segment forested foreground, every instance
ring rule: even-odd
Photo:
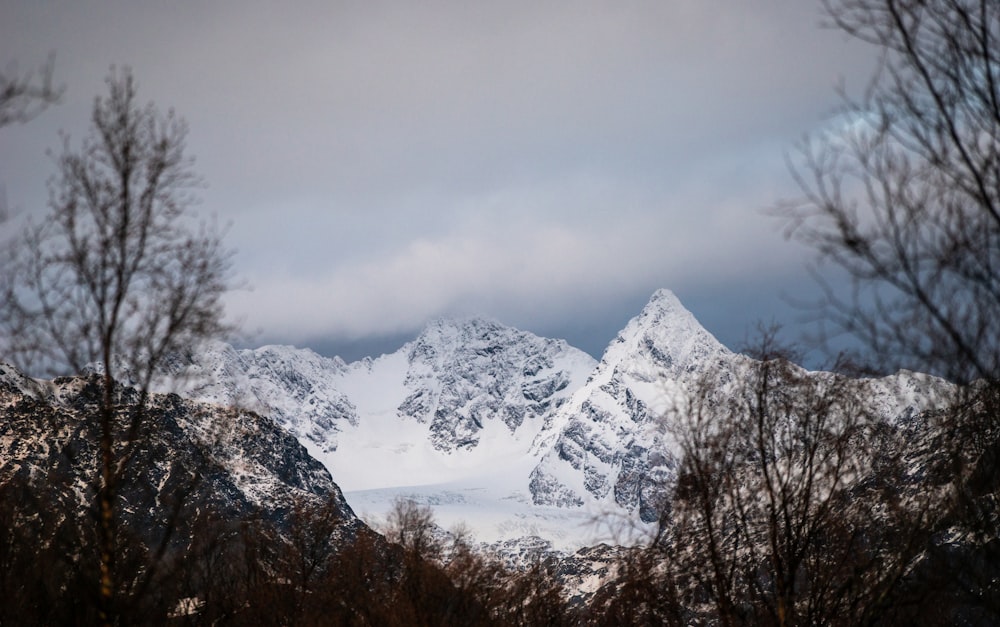
[[[711,551],[663,546],[621,552],[609,579],[586,605],[568,602],[558,562],[542,559],[523,568],[511,569],[459,542],[445,547],[389,544],[369,531],[335,543],[326,535],[332,522],[319,506],[296,511],[292,529],[277,530],[269,520],[224,520],[205,514],[193,526],[196,536],[183,554],[170,555],[154,566],[151,552],[130,536],[118,542],[136,578],[124,580],[114,602],[120,624],[527,625],[657,625],[732,624],[737,625],[996,624],[996,550],[980,554],[980,547],[955,542],[932,549],[922,564],[890,584],[874,560],[896,557],[856,549],[852,560],[838,563],[807,553],[794,584],[796,589],[779,599],[777,559],[760,546],[758,561],[725,556],[718,572]],[[4,526],[10,530],[0,555],[4,592],[1,615],[5,624],[90,624],[96,621],[95,570],[87,566],[94,545],[69,547],[80,528],[64,520],[50,546],[38,547],[37,534],[49,524],[16,522],[4,511]],[[817,551],[841,552],[827,540]],[[7,504],[14,488],[6,486],[3,497]],[[839,531],[841,539],[850,534],[846,523]],[[66,550],[81,552],[71,558]]]
[[[123,530],[117,541],[119,587],[114,593],[112,611],[118,624],[273,625],[421,625],[568,624],[570,611],[561,598],[559,586],[542,565],[520,573],[507,570],[458,546],[444,564],[426,552],[387,543],[382,537],[366,529],[346,537],[334,530],[343,523],[318,503],[296,509],[283,527],[271,520],[237,519],[201,511],[190,524],[180,525],[174,532],[191,531],[183,549],[159,554],[136,537],[138,530]],[[83,523],[50,510],[31,520],[10,504],[24,497],[9,483],[3,489],[5,539],[0,554],[3,595],[0,604],[0,623],[15,625],[95,624],[100,618],[96,545]]]
[[[123,462],[110,559],[101,559],[94,470],[99,460],[90,412],[100,399],[100,378],[56,380],[52,400],[4,389],[1,439],[10,458],[0,469],[0,519],[6,532],[0,545],[0,624],[91,624],[109,615],[117,624],[564,625],[795,625],[996,624],[1000,619],[1000,567],[995,460],[984,460],[982,435],[968,429],[993,415],[996,391],[984,386],[952,387],[945,407],[891,425],[870,412],[871,402],[856,378],[805,372],[768,346],[723,386],[712,371],[663,422],[686,454],[662,510],[658,533],[641,547],[595,547],[572,557],[537,552],[512,562],[471,541],[467,533],[441,531],[428,507],[400,500],[377,533],[359,523],[319,464],[272,422],[249,413],[204,406],[172,395],[147,397],[143,413],[159,425],[157,434],[117,451]],[[139,396],[120,388],[115,418],[126,422]],[[110,603],[101,598],[102,564],[112,565]]]

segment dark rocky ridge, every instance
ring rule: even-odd
[[[293,436],[269,419],[256,414],[188,400],[175,395],[150,395],[141,426],[131,446],[119,441],[116,453],[125,460],[118,489],[121,528],[140,531],[148,545],[156,544],[168,528],[173,535],[172,544],[184,545],[197,516],[208,511],[231,520],[264,519],[281,526],[297,502],[329,503],[336,508],[343,533],[350,535],[363,528],[327,471]],[[97,476],[97,410],[101,387],[96,376],[39,381],[26,378],[9,365],[0,365],[0,485],[16,486],[45,516],[91,519]],[[139,397],[133,389],[117,388],[118,428],[122,430]]]

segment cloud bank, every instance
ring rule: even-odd
[[[869,52],[820,27],[818,6],[802,0],[530,3],[216,2],[200,8],[84,0],[63,8],[27,0],[10,3],[0,30],[0,62],[17,61],[23,70],[55,50],[57,76],[68,86],[65,102],[30,124],[0,130],[0,177],[14,211],[36,215],[46,207],[45,180],[54,171],[44,149],[57,147],[59,127],[78,140],[86,131],[90,105],[111,63],[132,65],[140,84],[140,96],[180,112],[191,125],[189,148],[207,182],[199,209],[231,225],[228,238],[237,250],[237,271],[254,289],[232,294],[229,309],[264,341],[338,343],[410,333],[435,316],[480,312],[532,330],[556,331],[562,326],[612,335],[635,312],[635,303],[660,286],[694,294],[712,311],[730,308],[733,329],[753,322],[732,286],[753,284],[778,300],[782,287],[800,282],[802,251],[784,242],[762,209],[795,192],[783,160],[801,135],[821,125],[836,102],[833,87],[840,79],[860,88],[873,63]]]

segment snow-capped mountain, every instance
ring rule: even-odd
[[[488,431],[497,430],[514,435],[523,430],[536,431],[548,413],[562,405],[593,368],[594,359],[561,340],[543,338],[481,318],[439,320],[432,323],[414,340],[395,353],[349,365],[343,380],[343,390],[358,403],[359,411],[366,416],[392,415],[426,425],[428,439],[434,450],[447,453],[477,448]]]
[[[556,427],[538,448],[542,458],[530,475],[531,492],[535,503],[565,506],[581,506],[590,501],[610,509],[637,510],[645,523],[656,520],[662,491],[669,485],[678,463],[677,454],[662,430],[662,419],[683,386],[710,370],[721,372],[731,371],[742,358],[732,353],[707,332],[669,290],[659,290],[609,345],[588,382],[550,418]]]
[[[486,541],[535,533],[578,538],[582,529],[563,535],[558,526],[574,527],[603,511],[641,512],[648,521],[677,461],[658,427],[667,388],[711,365],[734,359],[667,290],[660,290],[611,344],[600,363],[561,340],[546,339],[481,318],[434,321],[414,340],[393,353],[349,364],[304,350],[280,346],[238,351],[222,344],[196,356],[187,372],[209,376],[211,383],[189,388],[188,393],[204,400],[240,404],[275,417],[327,466],[359,511],[380,514],[392,497],[401,492],[435,504],[446,522],[464,520],[483,530]]]
[[[585,524],[609,515],[637,518],[639,525],[656,521],[663,496],[671,487],[679,464],[678,451],[663,418],[682,401],[686,390],[709,372],[719,384],[720,394],[751,360],[722,346],[668,290],[659,290],[610,344],[599,363],[561,340],[543,338],[481,318],[436,321],[396,352],[348,364],[301,349],[271,346],[241,351],[222,344],[193,356],[176,374],[208,375],[208,384],[188,385],[187,394],[205,400],[247,407],[271,416],[299,439],[329,470],[355,509],[377,520],[401,494],[432,505],[441,523],[467,522],[485,542],[538,534],[563,549],[614,538],[595,535]],[[907,372],[890,378],[864,381],[880,415],[890,418],[910,416],[926,408],[933,382]]]
[[[454,504],[458,496],[465,505],[452,521],[476,519],[474,503],[483,503],[501,518],[485,524],[493,528],[484,537],[490,539],[530,533],[553,518],[550,512],[540,518],[523,510],[532,507],[527,478],[536,460],[531,446],[552,423],[550,417],[583,385],[596,363],[592,357],[561,340],[547,339],[482,318],[433,321],[417,338],[392,353],[351,363],[321,357],[309,350],[271,346],[240,351],[219,343],[193,356],[173,373],[185,394],[207,401],[250,408],[271,416],[291,432],[328,468],[358,509],[380,516],[398,490],[426,495],[427,500]]]
[[[527,423],[529,431],[543,417],[566,401],[589,373],[595,362],[590,356],[560,340],[546,339],[481,318],[433,321],[418,338],[391,354],[346,365],[340,358],[328,359],[309,350],[277,345],[239,351],[223,343],[213,344],[175,369],[170,385],[180,383],[185,394],[208,402],[242,407],[268,414],[318,451],[331,454],[338,449],[341,432],[359,427],[359,416],[364,414],[368,426],[382,417],[411,421],[423,425],[432,448],[441,452],[474,449],[494,423],[502,423],[512,435]]]

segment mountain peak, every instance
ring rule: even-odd
[[[465,361],[471,358],[484,357],[495,359],[502,353],[516,360],[518,355],[527,351],[533,353],[539,351],[554,354],[583,353],[563,340],[540,337],[530,332],[506,325],[493,318],[481,316],[439,318],[429,322],[420,335],[401,349],[408,354],[409,360],[447,362],[456,360]]]
[[[647,307],[654,304],[660,303],[672,306],[677,306],[683,308],[678,298],[672,291],[666,288],[659,288],[651,296],[646,306]]]
[[[393,354],[375,362],[363,373],[357,373],[358,381],[345,382],[348,386],[367,387],[359,381],[365,377],[378,377],[383,372],[394,381],[394,395],[384,390],[370,402],[359,404],[360,413],[371,415],[404,415],[428,426],[431,444],[437,451],[470,450],[478,446],[481,435],[493,423],[503,423],[512,437],[527,422],[533,434],[543,423],[537,419],[567,399],[593,369],[594,359],[563,341],[540,337],[485,317],[439,318],[429,323],[418,337]]]
[[[684,307],[674,293],[667,289],[660,289],[655,292],[639,314],[630,321],[609,346],[602,360],[602,367],[613,368],[622,361],[634,361],[638,355],[646,355],[640,361],[650,363],[665,374],[678,374],[698,363],[707,363],[704,358],[719,354],[729,354],[728,350],[698,322],[692,313]]]
[[[652,324],[665,324],[676,325],[681,324],[693,331],[703,330],[691,312],[685,308],[676,295],[668,289],[662,288],[655,291],[636,319],[646,319]]]
[[[589,499],[595,503],[607,503],[611,500],[623,508],[639,510],[643,522],[655,521],[658,515],[657,505],[663,497],[664,484],[657,477],[672,476],[676,471],[678,461],[658,426],[669,402],[669,390],[698,376],[707,369],[724,364],[732,354],[702,327],[670,290],[656,290],[641,312],[631,320],[608,347],[600,363],[588,380],[553,417],[553,423],[559,425],[557,435],[540,442],[539,451],[548,448],[531,474],[530,485],[534,502],[542,505],[581,506]]]
[[[423,339],[438,338],[447,341],[454,341],[472,335],[487,335],[504,330],[514,330],[494,319],[482,316],[466,316],[462,317],[444,317],[431,320],[424,328],[417,338],[417,341]]]

